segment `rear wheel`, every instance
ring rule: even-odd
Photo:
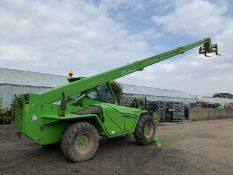
[[[155,136],[156,132],[156,125],[154,121],[151,117],[144,114],[139,119],[136,128],[135,127],[134,137],[136,140],[138,142],[142,144],[147,144],[152,142]]]
[[[80,123],[76,123],[71,126],[66,130],[62,139],[61,144],[62,151],[65,157],[69,160],[73,162],[78,162],[87,160],[93,157],[98,147],[99,141],[99,136],[97,131],[93,125],[89,123],[85,122],[78,122]]]

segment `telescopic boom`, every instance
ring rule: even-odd
[[[209,38],[205,38],[203,39],[192,43],[164,53],[145,59],[131,63],[121,67],[116,68],[112,70],[108,71],[89,77],[71,83],[67,85],[55,88],[40,94],[40,98],[43,103],[52,103],[60,100],[66,97],[68,97],[79,93],[93,88],[102,84],[116,79],[127,75],[135,72],[143,70],[144,68],[175,56],[179,54],[182,54],[187,51],[199,46],[203,45],[201,48],[202,52],[199,53],[207,55],[205,53],[216,52],[217,55],[216,49],[211,49],[213,45],[211,45],[211,39]]]

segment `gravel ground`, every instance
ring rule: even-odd
[[[98,175],[127,174],[143,174],[147,175],[156,174],[177,174],[185,175],[189,174],[212,175],[218,174],[233,175],[233,119],[226,120],[201,121],[197,122],[171,123],[162,124],[158,127],[157,134],[161,138],[162,146],[158,147],[153,145],[143,146],[138,146],[132,138],[122,138],[111,140],[101,139],[99,148],[94,158],[88,161],[80,163],[71,163],[65,160],[59,148],[50,150],[46,150],[25,138],[18,139],[12,132],[8,133],[0,132],[0,175],[21,174],[27,175],[36,174],[50,175],[53,174],[59,175],[66,174],[85,174],[89,175],[94,174]],[[0,126],[0,130],[2,131],[3,126]]]

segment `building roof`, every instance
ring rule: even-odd
[[[63,76],[50,74],[35,72],[27,71],[12,69],[4,68],[0,68],[0,84],[4,84],[23,85],[29,86],[44,87],[54,87],[63,85],[68,83],[67,78],[68,77]]]
[[[56,87],[67,84],[68,83],[67,78],[68,77],[64,76],[50,74],[35,72],[27,71],[12,69],[4,68],[0,68],[0,84],[4,84],[21,85],[25,86],[44,87]],[[136,86],[134,85],[122,84],[124,94],[125,93],[132,94],[149,95],[165,97],[169,97],[190,98],[195,98],[191,95],[187,94],[180,91],[174,90],[162,89],[150,87]]]

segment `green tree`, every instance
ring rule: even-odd
[[[233,95],[229,93],[217,93],[213,95],[213,97],[218,98],[228,98],[233,99]]]
[[[118,102],[120,102],[122,97],[123,91],[122,87],[119,83],[115,81],[111,81],[110,84],[111,88],[113,91]]]

